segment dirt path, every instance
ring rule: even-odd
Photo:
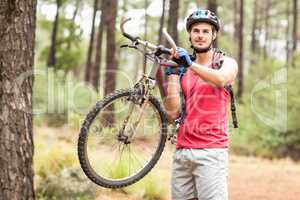
[[[230,159],[229,184],[230,200],[300,200],[300,163],[295,163],[288,160],[276,160],[272,161],[253,157],[243,157],[231,155]],[[97,200],[143,200],[140,198],[124,194],[106,191],[98,196]],[[154,170],[165,171],[165,173],[169,173],[171,156],[171,149],[168,153],[164,154],[161,160]],[[164,182],[166,182],[166,188],[170,184],[169,174]],[[170,195],[168,193],[164,200],[170,200]]]
[[[300,200],[300,163],[295,163],[289,160],[275,160],[271,161],[269,160],[251,157],[245,157],[230,155],[229,174],[229,188],[230,200]],[[163,154],[158,163],[151,172],[163,180],[159,184],[163,187],[167,188],[167,192],[164,200],[170,200],[170,173],[173,150],[174,147],[168,143]],[[60,130],[51,129],[43,127],[43,128],[35,130],[36,133],[44,134],[46,139],[50,141],[54,141],[68,138],[69,142],[76,144],[75,142],[77,138],[77,133],[74,133],[59,129]],[[101,188],[100,187],[97,200],[143,200],[143,198],[136,196]],[[63,131],[63,136],[60,135]]]
[[[230,188],[229,186],[230,193],[230,200],[300,200],[300,163],[296,164],[288,160],[276,160],[272,161],[255,158],[251,158],[231,156],[230,161]]]

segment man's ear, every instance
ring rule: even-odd
[[[213,33],[213,40],[215,40],[217,36],[217,32],[215,31],[213,31],[212,35]]]

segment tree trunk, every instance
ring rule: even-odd
[[[217,15],[217,0],[208,0],[207,3],[207,9],[208,9],[213,12]]]
[[[293,38],[292,36],[293,41],[292,52],[293,55],[292,66],[295,67],[295,53],[297,49],[297,40],[298,42],[297,38],[298,22],[298,4],[297,0],[293,0]]]
[[[252,55],[255,55],[257,46],[257,40],[256,35],[257,27],[257,23],[258,7],[258,0],[254,0],[254,3],[253,14],[254,12],[252,25],[251,38],[251,49]]]
[[[95,27],[95,23],[96,15],[98,8],[98,0],[94,0],[94,8],[92,21],[92,25],[90,38],[88,51],[86,63],[85,72],[85,77],[84,79],[86,82],[90,82],[91,76],[92,63],[93,47],[94,41]]]
[[[35,199],[33,180],[34,175],[32,166],[33,162],[33,151],[32,108],[33,66],[34,62],[35,27],[36,19],[36,0],[18,1],[14,1],[2,0],[0,4],[0,98],[0,178],[0,200],[31,200]]]
[[[147,40],[148,32],[147,34],[148,19],[147,10],[148,4],[148,0],[144,0],[145,6],[144,4],[145,9],[144,7],[145,15],[145,19],[144,34],[144,40],[148,41]],[[143,74],[147,73],[146,72],[147,63],[147,59],[146,56],[144,56],[143,61]]]
[[[263,4],[258,3],[258,9],[257,26],[257,35],[259,36],[263,35],[264,19],[264,4],[262,3]],[[257,57],[260,58],[264,54],[262,53],[263,49],[260,43],[259,48],[256,49],[258,57],[257,55]]]
[[[166,78],[164,72],[163,67],[160,67],[158,70],[157,75],[156,73],[156,78],[160,93],[160,94],[163,99],[166,95],[166,88],[164,86],[166,82]],[[166,0],[163,0],[162,5],[163,6],[162,13],[160,20],[159,34],[158,43],[161,44],[166,43],[163,40],[163,35],[162,30],[164,26],[165,14],[165,8]]]
[[[240,100],[242,100],[243,90],[244,85],[243,82],[244,78],[243,77],[244,70],[243,69],[243,53],[244,49],[243,38],[244,20],[244,0],[240,0],[240,15],[239,32],[239,40],[238,57],[239,70],[238,79],[238,91],[237,95]]]
[[[96,46],[95,62],[92,69],[92,75],[91,81],[94,88],[98,91],[99,91],[100,75],[101,66],[102,54],[102,47],[103,33],[105,26],[105,18],[107,13],[106,6],[106,2],[103,0],[102,0],[101,11],[101,16],[100,21],[98,26],[98,30]]]
[[[217,8],[218,4],[217,6],[217,0],[208,0],[207,6],[207,10],[208,9],[213,12],[217,15]],[[214,42],[214,46],[217,48],[218,45],[217,38]]]
[[[291,51],[290,44],[291,40],[290,33],[290,1],[287,1],[286,15],[287,19],[286,36],[286,68],[288,68],[290,66],[291,62]]]
[[[268,54],[267,50],[269,38],[269,17],[270,19],[269,15],[269,11],[271,6],[270,5],[270,0],[266,0],[265,5],[265,39],[264,48],[263,55],[265,60],[267,57],[267,52]]]
[[[178,19],[179,5],[179,1],[177,0],[170,0],[169,4],[168,21],[168,27],[167,29],[169,33],[172,37],[177,45],[178,45],[178,33],[177,29]]]
[[[106,3],[105,8],[108,12],[105,12],[105,25],[107,29],[106,36],[106,50],[107,48],[106,57],[106,65],[105,82],[104,95],[106,95],[114,91],[116,86],[117,65],[116,58],[116,47],[115,30],[117,11],[117,0],[104,0]],[[113,105],[112,105],[107,108],[108,112],[105,117],[106,122],[111,123],[115,122],[114,121],[114,117],[113,112],[114,108]]]
[[[158,40],[158,44],[163,44],[163,35],[162,31],[164,27],[165,21],[165,8],[166,0],[163,0],[162,5],[163,6],[162,10],[162,14],[160,18],[159,34]]]
[[[71,36],[74,31],[75,31],[76,25],[75,19],[76,19],[79,9],[81,1],[80,0],[76,0],[75,5],[75,9],[72,16],[72,24],[71,24],[69,29],[70,31],[71,33],[72,31]],[[71,48],[73,41],[71,40],[70,39],[67,43],[67,46],[66,48],[69,52],[71,49]]]
[[[234,40],[236,40],[238,38],[239,34],[239,20],[240,22],[239,17],[239,0],[233,0],[234,12],[233,11],[234,19]]]
[[[75,20],[78,13],[81,1],[80,0],[76,0],[75,5],[75,9],[73,13],[72,20],[75,24]]]
[[[114,91],[116,86],[116,72],[117,68],[116,63],[116,55],[115,57],[116,47],[115,30],[117,11],[117,0],[105,0],[107,4],[106,8],[108,12],[106,14],[106,18],[105,22],[107,29],[107,33],[106,35],[107,39],[106,50],[107,48],[106,59],[106,65],[105,84],[105,90],[104,94],[106,95]]]
[[[59,10],[61,6],[61,0],[56,0],[57,9],[56,12],[55,20],[53,24],[53,26],[51,38],[51,44],[49,53],[48,57],[47,66],[50,67],[55,67],[56,63],[56,47],[57,37],[59,22],[59,14],[60,14]]]

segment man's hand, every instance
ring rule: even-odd
[[[186,67],[190,67],[192,64],[193,63],[188,53],[184,48],[178,47],[176,50],[175,57],[172,59],[176,62],[181,65],[185,65]]]

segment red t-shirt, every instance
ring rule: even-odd
[[[185,99],[185,115],[183,123],[180,125],[177,136],[177,148],[224,148],[228,147],[228,140],[229,136],[228,131],[228,107],[230,100],[230,93],[223,87],[217,87],[202,80],[199,75],[188,68],[181,80],[181,85]]]

